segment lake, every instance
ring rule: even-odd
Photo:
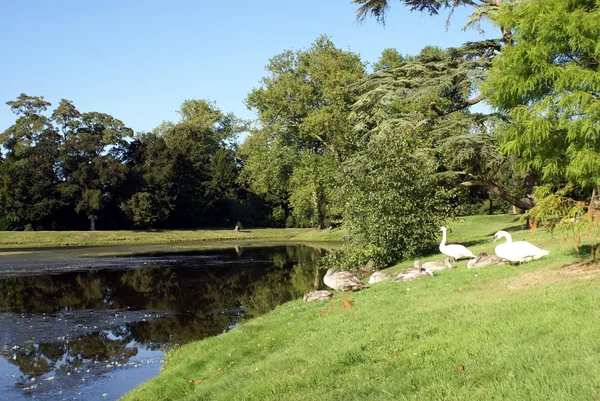
[[[195,249],[191,246],[96,247],[0,251],[0,400],[115,400],[139,384],[157,375],[161,368],[165,351],[175,346],[226,332],[244,320],[266,313],[282,303],[299,297],[320,283],[316,263],[328,250],[304,245],[285,245],[262,247],[218,243],[219,249]]]

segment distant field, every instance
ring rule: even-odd
[[[587,259],[591,244],[597,245],[598,238],[588,238],[589,243],[579,247],[581,255],[575,251],[572,241],[539,229],[534,232],[521,230],[517,218],[510,216],[475,216],[450,224],[449,243],[465,243],[475,252],[493,253],[492,235],[499,229],[509,230],[516,240],[525,239],[551,251],[550,257],[518,266],[508,265],[469,270],[463,260],[456,269],[443,271],[434,277],[406,283],[382,282],[362,291],[348,294],[345,301],[339,292],[332,300],[319,303],[290,302],[263,316],[245,323],[225,334],[183,346],[170,353],[160,375],[126,395],[123,400],[474,400],[599,400],[600,393],[600,265]],[[411,259],[387,270],[394,271],[412,264]],[[443,259],[438,253],[423,259]]]
[[[317,231],[313,229],[304,229],[294,228],[292,229],[250,229],[237,232],[231,229],[195,230],[134,231],[9,231],[0,232],[0,248],[18,248],[41,247],[71,246],[110,245],[171,243],[178,242],[239,240],[244,241],[254,240],[285,241],[340,241],[346,232],[340,229],[328,231]]]

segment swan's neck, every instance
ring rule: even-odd
[[[446,243],[446,230],[442,230],[442,240],[440,244],[441,247],[444,247]]]
[[[506,243],[508,244],[512,242],[512,238],[510,234],[508,232],[504,232],[503,234],[502,232],[502,236],[506,239]]]

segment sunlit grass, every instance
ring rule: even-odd
[[[340,241],[345,234],[345,230],[339,229],[328,231],[317,231],[313,229],[291,228],[293,229],[244,229],[239,232],[224,229],[144,231],[50,231],[0,232],[0,248],[16,248],[39,247],[107,245],[148,244],[169,243],[199,241],[258,241],[269,240],[298,242],[307,241]]]
[[[597,400],[600,396],[600,307],[600,270],[599,265],[580,262],[585,255],[577,255],[571,243],[542,230],[522,231],[516,218],[509,216],[476,216],[450,225],[449,242],[468,244],[472,251],[493,253],[492,235],[499,229],[510,229],[515,239],[526,239],[552,252],[549,257],[520,266],[508,265],[469,270],[460,261],[458,268],[444,271],[434,277],[406,283],[381,283],[349,296],[351,307],[344,303],[340,293],[324,303],[305,303],[299,300],[284,304],[269,314],[247,322],[225,334],[183,346],[170,353],[163,371],[159,376],[128,394],[126,400],[506,400]],[[388,269],[393,270],[413,263],[407,261]],[[438,254],[426,259],[441,259]]]

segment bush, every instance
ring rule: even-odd
[[[436,173],[437,164],[434,158],[419,149],[412,149],[402,141],[391,137],[384,137],[371,142],[365,150],[354,155],[345,165],[344,193],[346,201],[344,213],[345,224],[356,243],[355,247],[361,247],[378,258],[380,265],[387,265],[412,256],[429,246],[435,239],[444,220],[453,215],[454,211],[450,200],[452,193],[442,186]]]
[[[341,248],[329,253],[319,260],[319,267],[324,269],[333,268],[337,270],[357,270],[364,266],[369,260],[372,260],[373,268],[380,269],[387,266],[384,250],[374,245],[358,246],[355,244],[348,244]]]

